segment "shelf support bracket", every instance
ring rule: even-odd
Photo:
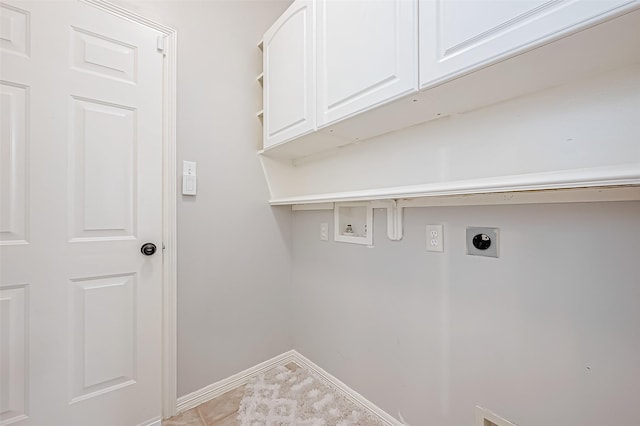
[[[403,237],[403,212],[404,208],[395,200],[390,200],[386,202],[387,216],[387,234],[388,238],[392,241],[400,241]]]

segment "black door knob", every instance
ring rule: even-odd
[[[141,253],[148,256],[153,255],[156,251],[157,248],[155,244],[151,243],[146,243],[141,246]]]

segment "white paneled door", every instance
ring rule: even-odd
[[[1,151],[0,248],[1,252],[0,327],[1,408],[0,425],[43,426],[136,426],[161,415],[162,148],[162,98],[163,54],[157,50],[157,31],[109,14],[81,1],[5,1],[0,5],[1,93]],[[147,242],[157,245],[157,253],[144,256],[140,247]]]

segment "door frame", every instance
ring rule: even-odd
[[[177,75],[177,34],[176,30],[104,0],[78,0],[112,15],[128,20],[158,31],[164,38],[163,52],[165,57],[163,64],[163,149],[163,173],[162,242],[163,252],[162,291],[162,390],[161,394],[162,408],[161,418],[167,418],[176,414],[177,406],[177,215],[176,211],[177,201],[176,129]]]

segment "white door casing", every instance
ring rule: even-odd
[[[2,353],[1,424],[36,425],[135,425],[160,416],[162,364],[162,325],[163,225],[163,148],[166,160],[166,101],[163,97],[163,54],[156,49],[160,31],[107,13],[85,2],[9,2],[1,5],[2,93],[1,168],[2,178],[1,277]],[[156,244],[158,251],[152,256],[141,255],[140,246],[147,241]]]

